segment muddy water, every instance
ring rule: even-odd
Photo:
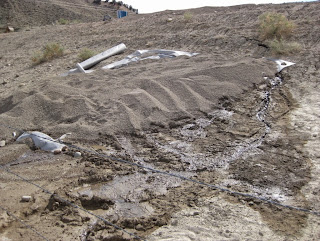
[[[151,196],[155,196],[166,195],[169,189],[181,186],[182,180],[172,177],[168,177],[161,175],[149,173],[148,174],[137,173],[129,175],[115,177],[111,182],[96,184],[98,185],[84,185],[84,187],[77,187],[71,194],[83,201],[82,204],[86,209],[92,210],[97,209],[104,209],[109,211],[99,213],[106,215],[109,213],[113,213],[125,218],[136,218],[147,217],[153,214],[153,208],[143,200],[147,200],[151,194]],[[110,205],[104,208],[101,208],[100,204],[90,201],[93,200],[108,200]],[[193,174],[189,173],[184,173],[184,176],[188,177],[192,177]]]
[[[133,162],[152,168],[164,170],[183,176],[199,179],[209,183],[284,203],[295,205],[297,200],[296,191],[296,176],[305,175],[303,171],[308,169],[301,158],[301,163],[295,164],[304,167],[301,172],[292,173],[291,164],[281,164],[289,162],[291,154],[300,157],[293,147],[293,154],[283,149],[286,144],[271,144],[283,138],[283,131],[278,128],[273,130],[275,124],[270,116],[276,113],[281,117],[287,108],[282,97],[283,93],[279,95],[282,84],[282,78],[276,77],[274,78],[264,78],[265,82],[251,94],[245,101],[233,104],[230,108],[222,108],[207,115],[207,118],[201,118],[180,128],[172,129],[168,132],[146,133],[130,136],[117,136],[116,140],[121,147],[120,155],[129,157]],[[120,217],[117,222],[123,227],[131,227],[134,219],[143,224],[143,230],[150,230],[147,223],[142,221],[161,216],[159,226],[165,224],[173,211],[169,206],[175,206],[175,210],[181,208],[183,203],[191,204],[199,198],[208,196],[210,192],[194,192],[200,187],[192,187],[192,191],[188,189],[186,183],[177,178],[154,174],[143,171],[114,177],[112,181],[96,184],[89,183],[73,189],[72,195],[77,198],[86,209],[93,210],[100,215],[110,217]],[[298,216],[291,219],[280,220],[283,224],[280,229],[287,232],[290,225],[299,225],[305,223],[305,219]],[[275,224],[273,217],[268,210],[262,208],[261,212],[264,216],[264,222],[268,223],[271,229],[275,229],[280,226]],[[279,154],[288,156],[282,159],[265,153],[266,145],[271,145],[268,150],[274,146],[279,145],[281,149],[275,149]],[[287,169],[291,170],[291,178],[285,177],[285,182],[281,181],[281,175],[287,175]],[[186,198],[192,193],[196,193],[197,199]],[[94,228],[89,226],[87,231]],[[182,195],[180,202],[178,196]],[[303,183],[298,185],[298,190]]]
[[[172,153],[174,155],[179,155],[182,162],[185,162],[188,166],[187,170],[194,171],[205,168],[211,170],[218,168],[226,169],[231,162],[235,161],[244,154],[250,155],[250,152],[255,153],[260,151],[257,149],[261,144],[266,136],[271,130],[271,126],[266,119],[266,117],[271,99],[272,91],[281,85],[282,79],[278,77],[272,78],[265,78],[269,83],[269,89],[261,93],[262,98],[260,106],[256,114],[255,115],[257,120],[263,124],[264,130],[261,131],[256,135],[241,140],[241,142],[237,141],[229,144],[229,147],[225,148],[225,150],[217,155],[213,155],[210,153],[197,153],[192,144],[197,139],[206,138],[207,136],[206,128],[210,128],[210,125],[216,125],[215,120],[230,122],[232,121],[233,111],[224,110],[217,110],[209,114],[210,118],[200,118],[194,122],[196,123],[188,124],[181,128],[179,135],[180,139],[170,140],[170,137],[166,140],[159,140],[158,135],[147,135],[148,141],[156,145],[158,149],[164,152]]]
[[[229,122],[232,129],[234,112],[230,110],[223,109],[214,111],[207,116],[210,118],[203,118],[197,119],[194,123],[188,124],[177,130],[173,130],[171,135],[148,133],[145,134],[146,142],[153,145],[157,152],[165,153],[164,162],[169,162],[177,160],[182,163],[183,172],[177,170],[173,170],[174,173],[187,177],[191,177],[195,175],[195,171],[201,171],[205,170],[212,171],[218,169],[222,173],[228,169],[229,164],[244,156],[255,155],[262,152],[258,148],[261,144],[266,136],[271,130],[270,124],[267,122],[266,117],[272,96],[272,91],[281,85],[282,81],[278,76],[274,78],[265,78],[269,83],[269,88],[259,94],[261,97],[260,104],[257,104],[257,111],[255,115],[256,121],[261,123],[259,130],[256,134],[231,142],[222,152],[216,153],[202,151],[198,153],[194,144],[199,140],[203,140],[207,138],[207,129],[219,122]],[[79,197],[85,196],[91,199],[95,196],[104,199],[108,199],[115,203],[117,212],[125,213],[126,207],[123,203],[127,201],[131,203],[137,203],[130,207],[139,211],[139,203],[143,198],[146,193],[151,191],[156,195],[165,195],[168,189],[180,186],[182,181],[177,178],[151,174],[143,174],[137,173],[132,175],[116,177],[112,182],[93,186],[89,186],[75,190],[73,194]],[[117,139],[123,149],[122,154],[129,156],[138,164],[157,169],[157,164],[147,160],[141,153],[141,146],[135,146],[129,138],[122,136],[118,136]],[[270,193],[272,189],[272,198],[277,198],[279,201],[284,200],[284,196],[278,188],[270,188],[266,192]],[[258,193],[262,194],[260,188]]]

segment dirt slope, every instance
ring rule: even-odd
[[[74,148],[65,154],[55,155],[30,148],[30,142],[17,143],[8,125],[20,129],[42,131],[56,138],[65,133],[72,132],[68,142],[105,155],[128,160],[137,164],[163,170],[232,190],[319,212],[319,157],[316,148],[319,144],[319,103],[318,98],[320,57],[319,26],[320,3],[296,3],[277,5],[248,5],[225,8],[203,8],[190,10],[191,17],[186,18],[183,11],[167,11],[153,14],[135,15],[109,21],[37,27],[8,34],[0,34],[0,138],[6,141],[6,147],[0,147],[0,164],[57,195],[50,195],[8,171],[1,171],[0,205],[9,212],[0,210],[0,228],[2,240],[42,240],[39,236],[19,223],[10,213],[23,220],[50,240],[130,240],[134,237],[103,222],[91,213],[98,215],[131,233],[150,240],[319,240],[320,220],[318,216],[264,203],[256,199],[234,196],[171,177],[158,174],[83,151],[82,158],[73,158]],[[275,63],[265,58],[272,57],[269,49],[258,38],[258,15],[273,11],[283,13],[298,26],[292,38],[303,46],[301,53],[281,57],[296,64],[277,74]],[[168,49],[195,52],[200,55],[138,62],[115,70],[101,70],[102,66],[124,58],[138,49]],[[62,77],[61,74],[76,66],[80,50],[86,47],[99,53],[122,42],[126,44],[127,50],[96,65],[91,74],[78,74]],[[32,67],[30,57],[49,42],[59,43],[66,49],[63,57]],[[92,213],[71,207],[61,197]],[[22,195],[32,195],[32,202],[21,202]]]
[[[56,24],[59,19],[64,19],[70,22],[90,22],[103,20],[104,16],[107,14],[112,17],[116,17],[116,10],[108,8],[103,5],[92,4],[92,1],[82,0],[72,0],[68,1],[58,0],[48,0],[44,1],[36,0],[2,0],[0,3],[0,26],[11,26],[17,29],[25,27],[48,25]]]

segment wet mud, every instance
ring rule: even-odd
[[[296,132],[291,132],[288,112],[295,103],[280,77],[262,79],[260,85],[248,93],[245,101],[236,100],[225,98],[221,99],[221,107],[204,117],[181,126],[165,130],[160,126],[149,132],[134,133],[130,136],[113,136],[117,143],[112,146],[102,144],[105,139],[101,134],[101,144],[94,147],[100,152],[108,155],[117,153],[117,156],[137,164],[205,182],[235,191],[251,194],[255,196],[294,206],[308,207],[308,203],[301,193],[301,188],[310,180],[310,165],[302,150],[304,137]],[[160,227],[167,224],[173,214],[187,207],[197,206],[200,199],[222,194],[218,191],[173,177],[149,172],[140,168],[118,163],[113,160],[88,155],[82,158],[80,162],[85,164],[84,177],[62,189],[71,191],[64,194],[83,207],[111,220],[115,224],[144,237]],[[227,196],[226,200],[238,203],[244,202],[247,206],[260,213],[265,223],[272,230],[289,235],[298,235],[307,222],[307,215],[297,211],[271,205],[255,199]],[[93,240],[97,237],[111,238],[122,237],[122,232],[94,219],[89,219],[84,240]],[[57,210],[51,208],[50,215],[56,215]]]

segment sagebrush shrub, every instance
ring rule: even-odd
[[[192,20],[193,16],[191,12],[185,12],[184,15],[184,20],[188,22],[190,22]]]
[[[291,36],[295,28],[295,24],[291,21],[286,18],[283,14],[271,12],[269,12],[261,15],[260,15],[259,19],[260,23],[259,29],[260,35],[261,40],[274,39],[280,40],[285,39]]]
[[[44,62],[46,62],[59,57],[63,56],[64,52],[63,48],[61,47],[59,43],[50,43],[46,45],[43,48],[42,52],[37,52],[31,59],[34,65],[40,64]]]

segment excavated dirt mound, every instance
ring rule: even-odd
[[[278,5],[248,5],[225,8],[203,8],[184,11],[169,11],[143,15],[134,15],[111,21],[37,27],[8,34],[0,34],[0,139],[5,141],[5,146],[0,147],[0,240],[79,240],[130,240],[137,238],[156,240],[314,240],[320,239],[319,196],[319,131],[320,109],[318,98],[320,57],[319,26],[320,3],[297,3]],[[297,28],[291,40],[302,44],[301,52],[280,58],[296,63],[278,73],[269,48],[258,37],[258,17],[263,13],[274,11],[284,14],[296,24]],[[55,138],[71,131],[65,142],[72,145],[66,153],[55,155],[36,149],[31,141],[17,142],[11,133],[21,134],[21,130],[43,132]],[[122,59],[138,49],[163,49],[187,51],[200,54],[192,57],[180,57],[136,62],[118,69],[102,70],[103,66]],[[60,76],[77,65],[79,52],[86,47],[98,53],[123,42],[128,48],[124,53],[110,57],[92,68],[92,73]],[[30,58],[45,45],[53,42],[58,43],[65,48],[63,57],[37,65],[32,65]],[[29,202],[20,201],[22,196],[32,196]],[[75,146],[80,147],[81,158],[72,157],[79,150]],[[272,204],[264,200],[283,204],[287,207]],[[304,208],[299,211],[287,206]],[[160,169],[168,174],[156,172]]]

